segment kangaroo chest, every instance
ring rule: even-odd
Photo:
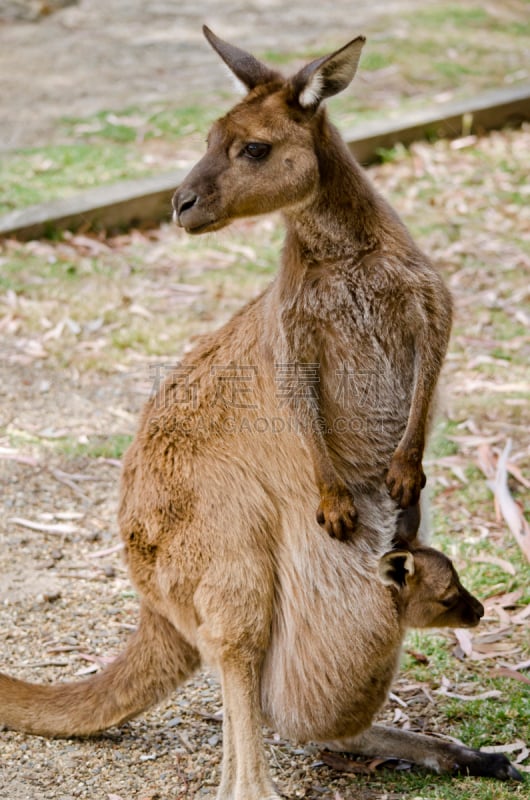
[[[279,335],[275,354],[276,370],[293,373],[297,369],[297,385],[300,398],[307,399],[313,397],[318,403],[328,444],[339,459],[349,463],[366,462],[368,449],[370,453],[369,461],[376,472],[387,463],[404,430],[409,412],[414,380],[414,343],[398,291],[392,291],[388,275],[366,280],[362,276],[342,275],[336,272],[312,281],[308,280],[300,287],[295,304],[284,309],[279,319]]]

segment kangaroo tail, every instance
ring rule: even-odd
[[[163,699],[190,675],[199,665],[199,654],[167,620],[146,607],[142,607],[139,627],[130,639],[125,650],[103,671],[88,679],[64,684],[36,685],[0,673],[0,725],[30,733],[54,737],[89,736],[130,719]]]

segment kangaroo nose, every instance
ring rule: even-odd
[[[184,212],[192,208],[196,204],[199,199],[199,196],[191,190],[187,189],[180,192],[176,192],[173,199],[173,205],[179,217]]]

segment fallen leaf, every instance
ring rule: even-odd
[[[389,699],[390,699],[395,702],[399,705],[405,708],[407,708],[407,703],[405,702],[398,696],[394,693],[393,692],[389,692]]]
[[[58,535],[64,535],[76,533],[78,529],[76,526],[67,522],[51,524],[40,523],[23,518],[17,517],[11,517],[8,521],[31,530]]]
[[[69,240],[73,246],[82,251],[85,252],[87,251],[96,255],[107,253],[110,249],[108,245],[97,239],[84,235],[78,234],[76,235],[72,235]]]
[[[495,656],[509,652],[514,652],[513,646],[508,642],[485,642],[475,641],[473,647],[474,652],[487,654]]]
[[[498,557],[486,555],[482,555],[471,559],[474,563],[482,563],[491,564],[497,566],[507,573],[513,576],[517,574],[514,565],[504,559]]]
[[[13,461],[22,464],[29,466],[35,467],[39,466],[39,461],[35,458],[28,456],[21,455],[16,451],[10,449],[4,448],[0,448],[0,459]]]
[[[506,467],[508,472],[520,483],[526,488],[530,489],[530,481],[525,478],[522,473],[520,469],[512,462],[507,462]]]
[[[465,656],[472,656],[473,648],[472,638],[468,630],[462,629],[455,629],[454,632],[459,644],[462,651]]]
[[[88,554],[87,558],[94,559],[104,557],[111,554],[121,551],[124,547],[124,543],[120,543],[116,545],[108,548],[101,549],[92,553]]]
[[[525,660],[527,661],[520,662],[517,664],[511,665],[507,664],[503,665],[510,669],[518,670],[529,669],[530,667],[530,660]]]
[[[74,673],[77,676],[83,676],[91,674],[96,673],[99,669],[98,665],[94,664],[90,665],[91,666],[81,668]]]
[[[36,340],[26,339],[20,339],[18,342],[18,346],[22,353],[30,359],[44,359],[48,357],[49,353],[45,350],[40,342]]]
[[[342,755],[337,754],[329,751],[323,751],[319,753],[319,759],[327,766],[338,771],[362,775],[368,775],[374,771],[366,762],[357,761]]]
[[[515,670],[507,668],[499,667],[501,668],[496,668],[490,671],[490,675],[497,677],[501,677],[513,679],[530,685],[530,678]]]
[[[474,649],[470,659],[480,661],[497,658],[511,656],[520,652],[521,648],[517,647],[495,650],[495,645],[490,645],[488,650],[486,645],[480,652],[478,649]]]
[[[530,390],[530,383],[525,382],[515,383],[495,383],[494,381],[481,379],[471,379],[467,381],[465,386],[453,387],[453,393],[460,393],[478,392],[486,394],[489,392],[496,393],[528,393]]]
[[[480,752],[493,753],[510,753],[517,752],[523,749],[526,749],[527,746],[525,742],[521,740],[517,740],[516,742],[509,744],[499,745],[485,746],[480,748]]]
[[[498,642],[510,635],[512,631],[511,625],[510,627],[504,627],[482,633],[475,635],[474,640],[475,645],[486,644]]]
[[[494,478],[496,467],[496,459],[492,449],[490,442],[481,442],[477,448],[477,464],[487,478]]]
[[[490,699],[494,699],[502,697],[502,692],[497,690],[490,690],[485,692],[468,695],[457,693],[449,691],[442,687],[434,692],[437,694],[442,695],[447,697],[464,701],[470,701]]]
[[[116,656],[95,656],[90,654],[82,653],[78,653],[77,657],[84,660],[92,662],[97,665],[102,667],[107,665],[115,661]]]
[[[511,448],[511,440],[508,440],[504,449],[498,460],[496,473],[494,480],[487,480],[488,487],[493,491],[498,503],[501,512],[509,528],[526,558],[530,563],[530,526],[525,518],[521,509],[514,500],[509,490],[507,480],[507,469],[506,465]]]
[[[150,311],[140,304],[138,303],[134,303],[129,306],[129,312],[132,314],[143,317],[147,319],[151,319],[153,315]]]
[[[485,599],[485,605],[488,607],[492,605],[497,605],[503,608],[509,608],[514,607],[524,594],[524,589],[520,588],[511,592],[500,595],[493,595]]]
[[[409,648],[404,651],[413,658],[413,659],[419,663],[427,665],[430,664],[429,659],[426,655],[422,653]]]
[[[526,746],[525,746],[514,760],[514,764],[520,765],[522,761],[526,760],[530,754],[530,749]],[[526,771],[530,771],[530,767],[525,767],[527,768],[522,768]]]
[[[493,436],[483,436],[479,435],[461,436],[447,435],[446,438],[450,441],[463,446],[474,447],[479,447],[482,445],[492,444],[497,442],[502,439],[502,435],[498,434]]]
[[[408,715],[403,712],[400,708],[396,708],[394,712],[393,720],[393,724],[399,724],[403,728],[408,728],[410,724],[410,720]]]

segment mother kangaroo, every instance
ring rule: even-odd
[[[218,331],[203,337],[144,408],[137,434],[124,459],[119,518],[130,574],[142,598],[140,625],[126,652],[99,675],[83,682],[42,688],[0,674],[0,724],[49,735],[87,735],[127,719],[164,697],[202,662],[212,664],[220,673],[223,697],[223,771],[217,800],[279,800],[269,774],[260,732],[262,713],[294,738],[330,741],[331,745],[355,749],[407,757],[440,770],[460,769],[501,778],[519,777],[506,759],[404,733],[369,728],[391,685],[406,624],[477,624],[482,607],[466,594],[464,615],[456,613],[463,596],[448,561],[422,552],[385,557],[394,537],[400,509],[415,508],[424,479],[421,463],[430,403],[450,335],[451,301],[442,281],[391,208],[379,197],[328,120],[321,101],[345,88],[354,76],[364,39],[360,37],[286,79],[205,28],[205,36],[247,90],[247,96],[210,129],[207,152],[178,189],[173,199],[176,221],[191,234],[217,230],[239,217],[281,210],[288,230],[279,271],[271,285]],[[412,618],[405,613],[414,589],[420,601]]]

